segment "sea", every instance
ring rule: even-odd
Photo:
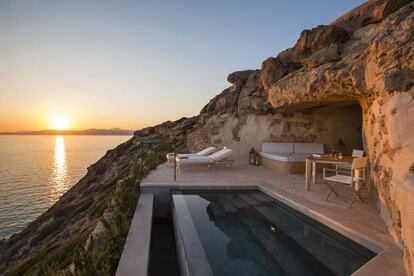
[[[63,194],[85,175],[89,166],[101,158],[107,151],[128,140],[132,136],[81,136],[1,135],[0,140],[0,240],[20,231],[32,221],[54,204]]]

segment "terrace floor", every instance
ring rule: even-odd
[[[155,189],[170,188],[257,188],[273,196],[287,204],[365,246],[378,254],[378,255],[358,271],[357,275],[372,275],[380,273],[384,275],[405,275],[400,248],[395,244],[388,232],[387,227],[373,203],[365,196],[365,202],[356,201],[349,210],[345,203],[338,199],[327,201],[323,200],[328,190],[325,184],[318,182],[311,186],[311,191],[305,191],[305,175],[280,174],[267,168],[247,165],[238,165],[228,168],[218,168],[213,171],[205,168],[193,167],[183,168],[181,172],[177,174],[177,180],[173,182],[173,168],[168,168],[166,164],[162,164],[149,174],[141,183],[142,192],[149,192]],[[347,190],[339,192],[347,200],[351,197]]]

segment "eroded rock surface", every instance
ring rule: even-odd
[[[99,161],[89,167],[86,175],[60,198],[53,206],[32,222],[21,232],[12,236],[8,239],[0,242],[0,275],[32,275],[43,274],[39,271],[49,268],[54,268],[56,260],[72,260],[75,248],[84,248],[91,236],[95,241],[95,247],[99,248],[99,235],[105,231],[101,218],[110,220],[112,211],[106,202],[108,194],[113,192],[117,189],[117,185],[125,176],[129,175],[131,170],[142,157],[142,153],[147,156],[151,154],[153,155],[151,145],[159,145],[167,141],[175,141],[177,148],[181,148],[185,145],[186,131],[192,128],[196,122],[198,117],[183,118],[174,122],[169,121],[154,127],[146,128],[135,132],[134,137],[106,153]],[[151,147],[145,147],[143,152],[141,147],[142,141]],[[73,264],[58,264],[65,265],[73,268]]]
[[[296,45],[274,57],[270,57],[263,62],[260,73],[260,78],[253,78],[247,87],[230,87],[240,92],[232,94],[233,107],[227,107],[234,112],[204,117],[206,123],[190,134],[189,144],[191,148],[197,146],[197,137],[205,133],[203,144],[220,143],[239,149],[238,158],[246,156],[251,146],[259,147],[262,141],[291,141],[322,142],[331,147],[337,137],[324,141],[320,135],[327,127],[329,133],[334,129],[331,125],[319,122],[318,110],[324,110],[324,106],[357,102],[362,109],[362,124],[361,131],[364,143],[364,148],[371,162],[371,182],[374,194],[378,194],[378,204],[381,214],[388,224],[391,233],[404,252],[404,259],[407,273],[413,275],[414,250],[414,174],[409,172],[414,163],[414,5],[409,1],[370,1],[328,25],[302,32]],[[343,119],[348,120],[346,114]]]

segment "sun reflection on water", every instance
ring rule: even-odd
[[[66,155],[64,137],[59,135],[60,136],[56,136],[55,142],[54,161],[53,185],[55,197],[60,197],[66,190],[66,184],[67,170]]]

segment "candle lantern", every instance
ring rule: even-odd
[[[249,164],[251,165],[255,165],[256,163],[256,152],[253,147],[252,147],[249,153]]]
[[[256,152],[256,160],[255,165],[257,166],[261,166],[261,155],[260,157],[259,152]]]

